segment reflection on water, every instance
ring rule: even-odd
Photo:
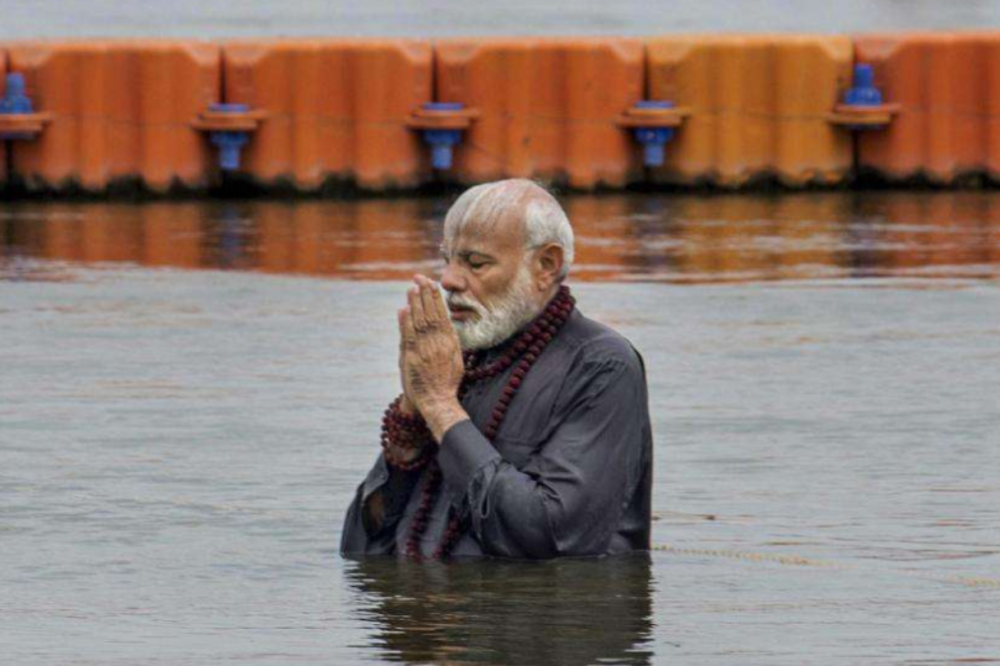
[[[769,197],[626,195],[568,197],[565,204],[578,236],[576,279],[610,279],[694,283],[879,276],[992,278],[1000,275],[1000,193],[965,192],[821,193]],[[414,272],[436,269],[441,222],[450,199],[398,200],[278,202],[202,202],[131,204],[16,204],[0,210],[0,279],[60,279],[58,264],[24,260],[33,259],[95,263],[128,262],[151,266],[247,270],[371,279],[404,279]]]
[[[388,558],[365,559],[348,566],[347,575],[367,605],[361,611],[365,621],[375,629],[370,641],[381,646],[381,657],[408,663],[551,664],[566,666],[594,664],[650,664],[652,631],[651,574],[648,554],[625,557],[536,563],[525,562],[469,561],[448,566],[415,564]]]

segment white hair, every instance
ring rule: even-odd
[[[446,215],[444,226],[445,240],[452,239],[471,221],[488,227],[496,225],[513,206],[522,208],[527,250],[533,250],[548,244],[556,244],[563,249],[563,265],[557,278],[560,282],[567,276],[574,258],[574,234],[568,218],[556,199],[542,187],[528,179],[510,179],[476,186],[469,189],[458,198]]]

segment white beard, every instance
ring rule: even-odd
[[[463,350],[482,350],[494,347],[511,337],[540,313],[541,309],[535,304],[530,272],[523,264],[508,291],[489,308],[471,297],[450,293],[447,299],[449,304],[473,309],[477,314],[476,318],[468,321],[451,320]]]

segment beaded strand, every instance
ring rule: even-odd
[[[386,410],[383,417],[381,435],[381,442],[383,453],[387,463],[404,471],[415,471],[427,465],[434,455],[432,448],[433,438],[424,420],[419,414],[409,415],[403,413],[400,408],[402,396],[395,399]],[[396,450],[401,449],[413,450],[422,448],[423,454],[411,461],[405,461],[396,454]]]

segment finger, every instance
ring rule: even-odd
[[[409,314],[413,324],[414,329],[418,332],[426,330],[427,324],[419,291],[419,288],[415,287],[408,290],[409,310]]]
[[[402,308],[397,311],[397,317],[400,336],[400,347],[401,351],[405,347],[406,337],[405,319],[406,319],[407,308]]]
[[[402,344],[405,347],[410,347],[416,344],[416,334],[410,312],[408,308],[403,308],[400,312],[399,316],[400,320],[400,328]]]
[[[436,290],[433,283],[423,275],[418,275],[417,280],[420,287],[421,302],[425,318],[429,325],[433,327],[441,322],[439,312],[434,301],[434,294]]]
[[[434,299],[433,297],[434,306],[438,314],[438,317],[444,322],[448,322],[450,319],[450,315],[443,296],[440,289],[435,284],[433,291]]]

